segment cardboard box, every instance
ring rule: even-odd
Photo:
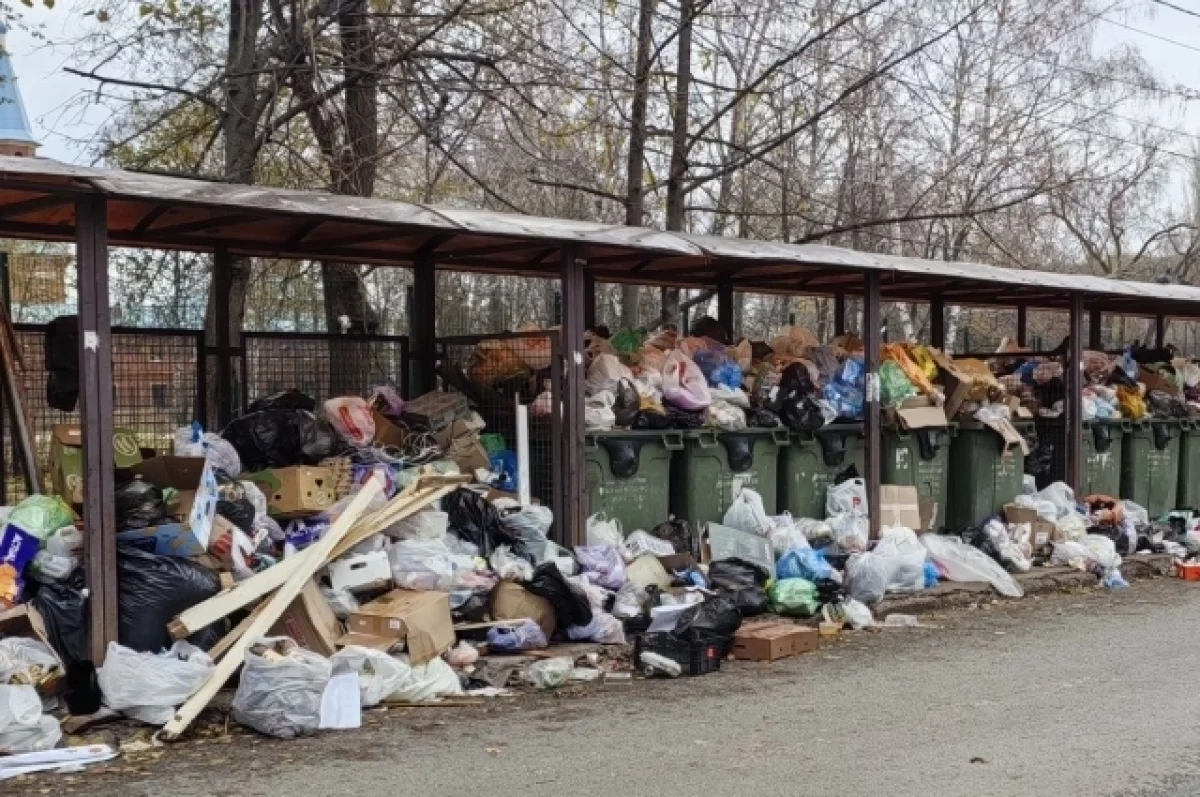
[[[271,629],[268,635],[290,637],[302,647],[324,656],[332,656],[337,650],[337,643],[343,635],[343,627],[321,592],[315,580],[310,579],[301,592]]]
[[[895,420],[898,426],[905,430],[914,430],[928,428],[944,428],[948,426],[948,420],[944,408],[933,406],[922,407],[900,408],[895,411]]]
[[[331,587],[336,591],[345,590],[353,592],[362,592],[386,588],[392,586],[392,574],[387,552],[382,549],[368,553],[349,556],[331,563],[328,567]]]
[[[426,662],[453,646],[456,640],[450,611],[449,594],[440,592],[422,592],[396,589],[361,607],[349,616],[346,627],[349,632],[380,638],[405,641],[412,663],[419,664]]]
[[[374,442],[381,445],[400,448],[404,445],[406,436],[403,428],[395,424],[377,409],[373,409],[372,414],[375,425]]]
[[[118,532],[116,539],[120,542],[132,544],[146,551],[165,556],[194,557],[206,553],[213,539],[217,522],[216,509],[218,498],[216,476],[212,466],[201,459],[204,464],[200,468],[198,481],[186,513],[181,522],[162,524],[145,528],[131,529]]]
[[[399,644],[401,640],[373,636],[351,632],[343,635],[334,642],[339,649],[350,646],[362,647],[387,653]]]
[[[494,621],[529,619],[537,623],[548,639],[557,627],[556,614],[550,602],[543,597],[532,594],[518,584],[508,581],[502,581],[492,590],[489,612]]]
[[[930,349],[931,353],[941,372],[941,381],[945,389],[945,413],[948,418],[954,418],[966,401],[980,401],[986,398],[990,388],[1000,386],[985,362],[972,359],[952,359],[938,349]]]
[[[744,626],[738,630],[733,637],[732,654],[736,659],[756,661],[772,661],[816,651],[819,647],[819,633],[817,629],[785,623],[763,623]]]
[[[736,558],[759,565],[766,569],[772,579],[776,576],[774,551],[769,540],[760,536],[714,523],[709,523],[702,544],[702,557],[706,563],[726,559]]]
[[[1008,523],[1018,524],[1025,523],[1031,525],[1031,545],[1035,551],[1046,547],[1056,541],[1056,527],[1054,523],[1042,519],[1035,509],[1019,506],[1015,504],[1005,504],[1004,509],[1005,518]]]
[[[299,466],[266,470],[242,475],[241,479],[252,481],[260,487],[267,499],[270,514],[275,517],[300,516],[326,510],[334,504],[334,473],[327,468]]]
[[[471,419],[456,419],[435,435],[435,440],[446,452],[446,456],[457,464],[463,473],[470,474],[479,469],[491,470],[490,458],[479,438],[479,432],[484,427],[482,421],[473,416]]]
[[[169,455],[161,455],[140,461],[129,468],[131,473],[160,488],[172,488],[178,490],[197,490],[201,483],[207,460],[203,457],[184,457]]]
[[[82,485],[83,461],[81,426],[73,424],[60,424],[51,428],[50,473],[53,490],[69,504],[78,505],[83,503]],[[127,469],[142,461],[142,455],[134,431],[122,428],[114,429],[113,438],[114,459],[116,468]]]
[[[1145,387],[1147,395],[1151,390],[1160,390],[1172,396],[1179,395],[1179,388],[1175,383],[1161,376],[1156,372],[1149,369],[1144,366],[1139,366],[1139,374],[1138,381],[1142,383]]]
[[[880,521],[883,526],[902,526],[918,532],[927,528],[921,516],[919,491],[916,486],[888,485],[880,485]]]

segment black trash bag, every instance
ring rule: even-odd
[[[640,452],[646,440],[639,438],[614,438],[604,437],[599,440],[600,446],[606,450],[609,456],[611,470],[614,476],[621,479],[631,478],[637,474],[640,463]]]
[[[803,397],[808,396],[816,392],[816,387],[812,380],[811,375],[807,367],[801,363],[792,363],[784,369],[781,375],[779,389],[781,394],[796,395]]]
[[[689,527],[686,521],[674,518],[670,518],[654,527],[649,534],[671,544],[676,553],[691,551],[691,536]]]
[[[117,528],[121,530],[138,529],[158,525],[169,518],[168,510],[161,489],[141,479],[134,479],[117,487],[115,491],[115,513]]]
[[[474,591],[462,605],[452,609],[451,615],[455,623],[472,623],[487,621],[489,612],[491,589],[483,591]]]
[[[826,425],[826,420],[817,402],[810,396],[801,396],[797,394],[791,394],[780,402],[779,413],[784,425],[794,432],[801,433],[813,433]]]
[[[84,593],[84,579],[80,568],[66,581],[41,584],[30,603],[42,617],[46,630],[47,640],[66,666],[91,659],[89,625],[88,600]]]
[[[677,620],[676,632],[683,635],[688,635],[696,632],[714,634],[721,637],[731,639],[741,625],[743,618],[735,600],[728,595],[717,595],[684,611]]]
[[[77,404],[79,392],[79,337],[78,316],[71,315],[54,318],[45,328],[44,342],[45,364],[47,372],[46,395],[48,406],[63,412],[73,412]]]
[[[185,558],[155,555],[132,546],[118,546],[117,560],[119,625],[118,636],[119,643],[138,652],[160,652],[174,644],[167,626],[176,615],[216,595],[222,588],[216,573]],[[188,641],[205,650],[219,642],[227,629],[227,622],[222,620],[192,635]]]
[[[221,471],[217,471],[215,475],[217,480],[217,493],[218,499],[216,513],[249,535],[253,533],[255,510],[253,503],[246,497],[244,486],[238,481]]]
[[[843,584],[832,579],[820,579],[814,582],[817,589],[817,599],[821,605],[830,604],[836,604],[842,602],[846,596],[845,588]]]
[[[296,389],[291,389],[255,399],[248,407],[248,412],[253,413],[270,410],[304,410],[310,412],[314,412],[316,408],[316,399]]]
[[[672,428],[672,421],[670,416],[665,413],[651,410],[639,410],[635,415],[631,424],[631,428],[638,430],[651,430],[655,431],[668,430]]]
[[[721,323],[710,316],[706,315],[698,319],[692,325],[690,334],[695,337],[707,337],[725,346],[731,345],[732,341],[729,333]]]
[[[528,591],[549,601],[554,609],[559,627],[566,628],[589,625],[594,617],[586,594],[568,582],[554,563],[547,563],[537,567],[531,580],[523,585]]]
[[[613,408],[616,426],[626,428],[631,426],[640,409],[641,399],[635,387],[629,379],[624,378],[619,381],[615,393],[615,400]]]
[[[726,433],[720,436],[720,441],[724,445],[730,470],[734,473],[742,473],[747,471],[754,465],[754,447],[755,439],[747,435],[736,433]]]
[[[767,429],[778,428],[781,424],[781,420],[777,414],[766,408],[753,407],[745,411],[747,425],[752,428],[763,428]]]
[[[709,572],[710,589],[720,595],[725,595],[733,599],[738,609],[743,617],[752,617],[769,612],[770,602],[764,587],[769,579],[769,573],[762,567],[740,559],[735,558],[716,561],[710,565]]]
[[[499,545],[509,545],[517,555],[521,553],[521,538],[506,528],[496,507],[479,493],[460,487],[444,498],[444,508],[448,515],[448,530],[461,540],[474,544],[485,558]]]
[[[705,421],[705,411],[692,412],[677,407],[668,402],[664,401],[664,410],[669,420],[671,429],[694,429],[703,428]]]
[[[239,454],[244,470],[252,471],[301,465],[315,465],[338,450],[338,438],[330,425],[306,410],[291,410],[279,409],[248,414],[232,421],[222,432],[222,437],[232,444]]]
[[[1052,475],[1055,459],[1055,445],[1048,440],[1043,440],[1024,458],[1024,472],[1034,477],[1039,490],[1054,481]]]
[[[1001,557],[1000,550],[987,533],[980,528],[974,528],[964,533],[963,537],[966,542],[984,553],[992,559],[1003,566],[1005,564]]]
[[[1158,390],[1152,390],[1147,394],[1146,401],[1151,414],[1154,418],[1185,418],[1189,415],[1186,407],[1177,399],[1164,391]]]
[[[847,481],[861,478],[856,466],[853,463],[835,475],[833,483],[835,486],[843,483]]]

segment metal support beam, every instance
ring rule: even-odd
[[[941,294],[936,294],[930,302],[930,319],[931,343],[933,347],[944,350],[945,346],[945,303]]]
[[[1102,314],[1100,310],[1096,309],[1092,309],[1089,314],[1088,344],[1087,345],[1089,349],[1097,351],[1102,350]]]
[[[590,270],[585,270],[583,277],[583,298],[584,326],[586,330],[591,330],[595,328],[597,323],[596,314],[597,309],[596,302],[596,281],[594,273]]]
[[[1083,487],[1083,411],[1082,390],[1083,384],[1081,367],[1083,347],[1084,308],[1082,295],[1072,295],[1069,322],[1069,352],[1065,370],[1066,374],[1067,401],[1066,480],[1079,496]]]
[[[1027,306],[1023,303],[1017,306],[1016,333],[1017,343],[1019,347],[1027,347]]]
[[[556,509],[560,523],[559,532],[564,546],[583,545],[586,519],[586,488],[583,395],[586,374],[584,308],[585,295],[584,270],[586,266],[583,247],[569,242],[561,250],[563,365],[563,467],[565,506]]]
[[[107,207],[105,197],[85,194],[76,200],[76,245],[78,284],[80,383],[79,387],[83,458],[83,515],[86,549],[86,573],[90,609],[89,626],[91,657],[97,668],[102,664],[107,644],[117,639],[118,626],[113,429],[113,384],[111,325],[108,285]]]
[[[734,333],[734,293],[732,281],[727,278],[722,278],[717,285],[717,320],[722,327],[729,335],[732,341]]]
[[[864,430],[866,445],[864,466],[866,470],[867,504],[870,520],[870,534],[872,539],[877,539],[880,531],[880,488],[882,477],[882,439],[880,393],[878,375],[882,346],[881,319],[881,282],[879,272],[872,271],[865,274],[863,328],[860,333],[865,345],[866,381],[865,423]]]
[[[230,312],[230,296],[232,287],[231,266],[231,257],[227,249],[215,249],[213,263],[213,289],[215,297],[214,306],[217,341],[216,362],[216,414],[218,426],[223,429],[232,420],[234,399]]]
[[[1166,319],[1164,315],[1160,314],[1155,317],[1155,344],[1156,348],[1160,348],[1165,345],[1166,323]]]
[[[414,398],[436,389],[436,287],[437,279],[434,254],[430,253],[416,259],[413,275],[413,293],[412,310],[409,322],[410,356],[410,391],[412,395],[405,398]]]
[[[845,334],[847,330],[846,317],[846,298],[845,294],[841,292],[834,293],[834,332],[835,336]]]

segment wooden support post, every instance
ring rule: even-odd
[[[1165,345],[1166,323],[1166,319],[1164,315],[1160,314],[1155,317],[1155,347],[1160,348]]]
[[[866,384],[866,397],[864,421],[864,431],[866,446],[864,466],[866,470],[867,504],[870,515],[870,539],[877,539],[880,531],[880,488],[882,477],[882,438],[880,394],[878,376],[882,346],[881,321],[881,282],[879,272],[872,271],[865,274],[863,328],[860,332],[865,344]]]
[[[563,453],[565,461],[564,506],[556,509],[561,527],[560,533],[568,546],[584,544],[586,516],[586,489],[583,393],[586,374],[584,309],[583,305],[585,298],[584,271],[586,267],[583,248],[578,244],[564,244],[561,253],[562,319],[561,327],[563,336]]]
[[[845,334],[847,330],[846,315],[846,295],[840,291],[834,294],[834,333],[836,337]]]
[[[729,335],[732,341],[734,338],[734,295],[732,281],[727,278],[722,278],[717,285],[717,320],[722,327]]]
[[[585,330],[593,330],[596,326],[597,322],[596,313],[597,309],[596,302],[596,282],[594,273],[589,269],[585,269],[583,277],[583,300],[584,324]]]
[[[1088,343],[1087,345],[1089,349],[1097,351],[1102,350],[1102,314],[1100,310],[1096,309],[1091,309],[1089,316]]]
[[[117,639],[118,626],[113,429],[113,384],[111,325],[108,284],[107,204],[103,196],[87,195],[76,199],[76,243],[80,345],[80,418],[82,429],[83,477],[83,517],[85,536],[86,583],[90,593],[89,629],[91,657],[97,668],[102,664],[107,644]]]
[[[1070,342],[1066,372],[1067,398],[1066,402],[1067,420],[1066,462],[1067,466],[1066,475],[1068,484],[1080,495],[1083,487],[1083,408],[1082,393],[1083,383],[1081,367],[1084,318],[1083,296],[1075,293],[1071,300],[1069,323],[1069,338]],[[1093,318],[1098,318],[1098,313],[1093,311]]]
[[[930,320],[931,342],[933,347],[944,350],[945,346],[945,303],[941,294],[937,294],[932,299],[930,305]]]
[[[232,281],[231,276],[231,260],[228,250],[220,248],[214,251],[213,270],[213,289],[215,297],[214,306],[217,341],[216,391],[217,401],[216,413],[218,426],[223,429],[232,420],[234,409],[233,375],[229,305]]]
[[[420,255],[415,263],[412,310],[409,329],[410,351],[410,395],[405,398],[414,398],[436,389],[436,268],[433,253]]]
[[[1023,347],[1027,346],[1027,308],[1025,304],[1020,304],[1017,308],[1017,319],[1016,336],[1018,346]]]

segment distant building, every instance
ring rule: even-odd
[[[7,25],[0,20],[0,155],[28,157],[34,157],[40,145],[33,136],[31,127],[22,98],[6,43]]]

